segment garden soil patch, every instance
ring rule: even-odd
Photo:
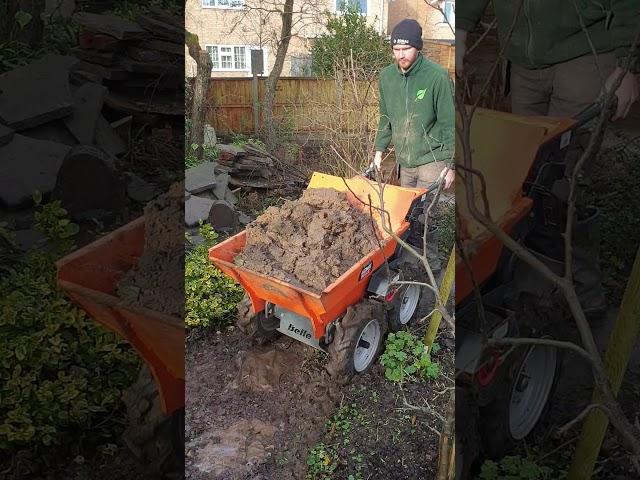
[[[173,184],[168,192],[159,196],[147,205],[144,210],[145,220],[145,243],[144,252],[135,268],[128,272],[116,289],[119,297],[129,303],[139,305],[157,311],[182,318],[184,314],[184,235],[182,226],[184,211],[184,187],[182,183]]]
[[[251,224],[247,228],[246,245],[242,253],[236,257],[236,263],[249,269],[300,286],[305,286],[316,292],[322,291],[357,262],[378,246],[376,238],[379,233],[376,225],[375,232],[371,217],[350,204],[345,193],[330,189],[311,189],[305,191],[300,199],[286,202],[280,207],[270,207]]]
[[[406,383],[402,389],[386,380],[382,365],[376,364],[368,373],[356,376],[350,385],[342,387],[333,384],[325,372],[325,354],[284,336],[269,345],[256,346],[234,327],[222,332],[191,333],[186,350],[186,479],[191,480],[297,480],[323,478],[309,475],[307,460],[310,449],[322,444],[332,449],[331,460],[337,467],[331,479],[346,479],[350,473],[356,478],[373,478],[377,480],[434,479],[437,466],[439,419],[417,407],[427,407],[443,415],[448,395],[444,381]],[[446,333],[438,339],[443,347],[434,359],[441,363],[444,374],[453,379],[453,339]],[[335,418],[343,416],[348,412],[349,430]],[[419,337],[425,333],[423,324],[416,333]],[[425,304],[420,307],[426,313],[430,307]],[[364,477],[355,476],[360,470]]]

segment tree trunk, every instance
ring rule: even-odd
[[[204,156],[204,135],[206,104],[206,99],[209,87],[212,65],[212,61],[207,51],[201,48],[197,36],[187,32],[185,37],[190,56],[196,61],[197,67],[196,76],[194,80],[194,86],[191,113],[191,129],[188,148],[192,145],[197,145],[196,155],[201,161]]]
[[[265,84],[265,97],[262,106],[262,114],[265,142],[270,152],[274,149],[276,142],[276,131],[273,119],[273,107],[275,98],[277,83],[282,72],[284,61],[287,53],[292,31],[293,4],[295,0],[285,0],[284,7],[281,14],[282,20],[281,34],[274,65]]]
[[[451,457],[454,451],[454,436],[455,428],[454,424],[455,420],[455,389],[453,389],[447,406],[447,410],[444,424],[440,439],[438,466],[437,477],[436,475],[437,480],[452,480],[451,471],[452,460]]]

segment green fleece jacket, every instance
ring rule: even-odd
[[[446,70],[439,65],[425,58],[420,54],[415,62],[404,74],[396,64],[383,68],[379,80],[379,97],[380,117],[375,144],[376,151],[384,151],[393,141],[396,160],[401,167],[415,167],[436,161],[452,162],[455,137],[455,113],[452,83]]]
[[[459,0],[456,5],[456,28],[471,31],[478,22],[489,2],[492,1],[497,21],[498,35],[502,45],[509,39],[505,51],[505,56],[515,64],[525,68],[534,69],[544,68],[576,58],[592,52],[589,36],[597,53],[615,52],[620,67],[624,64],[636,31],[640,22],[640,0],[523,0],[521,9],[510,38],[509,33],[520,2],[516,0]],[[632,71],[637,71],[637,56],[633,56]],[[589,33],[588,37],[585,33],[583,25]]]

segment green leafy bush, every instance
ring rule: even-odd
[[[55,254],[34,250],[0,277],[0,450],[10,451],[28,444],[50,445],[60,443],[65,433],[70,431],[91,430],[95,437],[109,435],[115,425],[116,413],[123,408],[120,393],[132,383],[139,364],[138,358],[124,342],[89,319],[83,312],[68,301],[56,285]],[[78,227],[64,218],[65,213],[56,202],[39,206],[36,215],[36,225],[61,251],[72,246],[71,239]]]
[[[59,200],[53,201],[46,204],[42,204],[42,197],[41,193],[36,191],[32,197],[36,206],[36,210],[34,214],[35,226],[38,230],[44,234],[47,240],[54,249],[57,254],[64,254],[72,250],[74,247],[73,237],[79,232],[79,228],[77,224],[73,223],[67,218],[68,212],[62,207]]]
[[[367,17],[361,14],[358,7],[348,7],[343,14],[330,15],[326,25],[328,33],[319,37],[314,43],[311,53],[313,74],[332,77],[339,71],[346,67],[346,62],[352,61],[359,68],[364,69],[363,74],[368,75],[375,74],[392,62],[391,48],[387,40],[381,35],[367,22]]]
[[[404,331],[400,331],[395,333],[390,333],[386,341],[385,352],[381,355],[380,362],[385,368],[385,377],[392,382],[401,382],[412,379],[430,379],[437,378],[440,372],[439,364],[431,360],[431,356],[425,344],[413,334]],[[438,344],[432,345],[432,352],[436,353],[440,348]]]
[[[207,146],[203,146],[204,152],[204,159],[200,160],[197,155],[199,147],[197,144],[192,144],[186,153],[185,158],[185,169],[188,169],[203,163],[203,161],[215,161],[218,157],[218,149],[214,146],[215,147]]]
[[[481,467],[480,479],[485,480],[546,480],[551,478],[552,470],[548,467],[542,467],[532,460],[518,456],[506,456],[498,463],[490,460],[486,460]]]
[[[222,327],[229,323],[235,314],[238,302],[243,298],[244,292],[242,288],[213,265],[208,258],[208,249],[216,243],[217,235],[209,224],[203,224],[199,232],[204,241],[187,254],[185,264],[185,279],[186,325],[191,328],[198,327],[205,328],[211,326]]]

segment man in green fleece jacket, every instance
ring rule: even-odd
[[[396,63],[383,69],[379,77],[380,105],[380,119],[376,136],[374,164],[379,169],[382,162],[382,154],[392,141],[395,148],[395,156],[400,169],[400,184],[407,187],[427,187],[444,175],[444,189],[453,186],[455,175],[453,163],[455,117],[452,84],[447,72],[443,67],[425,58],[421,53],[422,45],[422,29],[416,20],[404,19],[394,28],[391,37],[393,52]]]
[[[511,66],[510,84],[513,113],[527,115],[542,115],[572,117],[597,100],[603,86],[608,89],[625,64],[634,38],[640,24],[640,0],[523,0],[519,11],[520,0],[493,0],[499,39]],[[463,75],[467,32],[475,28],[490,0],[458,0],[456,7],[456,74]],[[624,118],[640,93],[638,81],[635,74],[640,67],[638,56],[630,59],[631,72],[626,74],[616,92],[618,103],[613,119]],[[513,33],[508,36],[513,23]],[[594,48],[598,55],[593,54]]]

